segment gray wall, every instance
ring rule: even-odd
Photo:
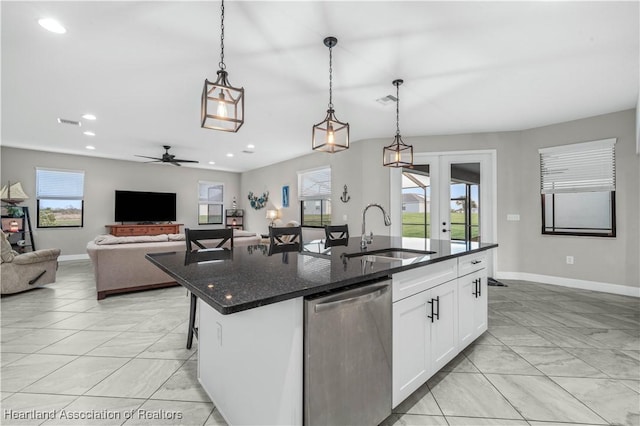
[[[639,180],[640,157],[635,154],[635,110],[628,110],[615,113],[523,131],[441,136],[404,137],[405,142],[413,144],[415,152],[440,152],[491,149],[497,150],[497,241],[500,246],[497,250],[497,271],[527,273],[640,287],[640,196]],[[616,152],[617,186],[617,238],[541,236],[541,214],[539,186],[539,148],[607,138],[617,137]],[[332,165],[332,201],[334,222],[348,224],[354,236],[360,233],[362,209],[369,203],[377,202],[389,208],[389,170],[381,166],[382,148],[391,142],[391,138],[356,141],[348,151],[335,154],[315,153],[241,174],[241,192],[245,198],[248,191],[259,192],[270,191],[270,206],[279,207],[281,186],[290,185],[291,199],[290,208],[281,210],[283,221],[298,220],[300,215],[297,196],[297,171],[325,165]],[[264,210],[247,210],[247,228],[259,232],[266,232],[268,224]],[[367,220],[374,233],[388,234],[388,229],[383,226],[379,212],[371,211]],[[339,201],[344,183],[348,185],[351,201],[345,204]],[[520,214],[519,222],[506,221],[507,214]],[[575,265],[566,265],[565,259],[568,254],[575,257]]]
[[[114,223],[114,193],[115,189],[147,191],[172,192],[177,193],[177,223],[181,223],[188,227],[197,227],[197,207],[198,193],[197,182],[201,180],[221,182],[225,185],[224,202],[225,208],[230,208],[234,195],[239,202],[238,208],[248,205],[239,197],[240,175],[236,173],[213,171],[167,165],[151,164],[45,152],[2,147],[0,177],[2,183],[20,181],[25,191],[31,198],[23,204],[30,207],[37,248],[57,247],[62,249],[62,255],[86,255],[86,244],[97,235],[107,233],[105,225]],[[44,167],[85,171],[84,226],[80,228],[40,229],[36,228],[35,171],[36,167]]]

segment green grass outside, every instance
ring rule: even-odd
[[[403,213],[403,237],[424,237],[424,213]],[[451,238],[457,240],[464,240],[465,236],[464,224],[464,213],[456,212],[451,214],[451,220],[454,224],[450,226],[451,232]],[[478,225],[478,214],[474,213],[472,216],[472,225]],[[478,237],[478,228],[474,227],[472,230],[472,240]],[[431,233],[430,224],[430,213],[427,213],[427,231]],[[437,235],[432,235],[426,234],[431,237],[437,237]]]

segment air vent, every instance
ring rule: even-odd
[[[253,154],[254,152],[255,151],[246,150],[241,151],[246,154]]]
[[[82,125],[81,122],[67,119],[59,118],[57,119],[58,123],[63,124],[71,125],[79,127]]]
[[[377,102],[383,105],[387,105],[389,104],[397,101],[397,99],[395,96],[391,95],[387,95],[387,96],[380,98],[376,100]]]

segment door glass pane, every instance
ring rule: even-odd
[[[402,184],[402,237],[414,237],[431,238],[430,218],[431,206],[430,198],[431,192],[429,170],[429,165],[415,165],[413,169],[403,169]]]
[[[450,199],[449,218],[451,240],[466,241],[480,241],[479,214],[480,216],[480,163],[458,163],[456,164],[451,164]]]

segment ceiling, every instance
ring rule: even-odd
[[[333,51],[334,102],[337,118],[350,123],[352,141],[374,138],[392,138],[395,132],[395,103],[383,105],[375,100],[396,92],[392,80],[404,78],[400,91],[400,124],[403,137],[524,129],[632,108],[638,100],[639,50],[639,2],[550,2],[250,1],[227,1],[225,5],[225,61],[231,84],[246,88],[245,123],[238,133],[225,133],[200,128],[200,96],[205,78],[215,80],[220,54],[220,2],[117,2],[105,1],[69,2],[5,1],[1,3],[2,83],[2,145],[145,162],[134,155],[160,156],[166,144],[177,157],[201,161],[195,167],[241,172],[310,153],[312,125],[324,119],[328,101],[328,50],[323,44],[324,36],[333,35],[340,41]],[[56,17],[68,30],[62,36],[42,29],[36,21],[42,17]],[[83,121],[82,128],[57,123],[58,118]],[[94,113],[98,119],[92,122],[80,118],[85,113]],[[252,153],[242,153],[253,143]],[[97,135],[83,135],[88,129]]]

